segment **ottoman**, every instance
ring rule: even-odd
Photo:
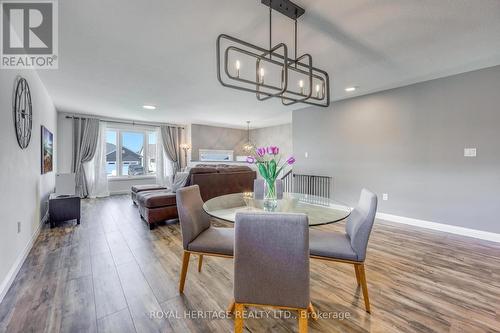
[[[134,204],[137,205],[137,201],[136,197],[138,193],[142,192],[149,191],[166,190],[166,187],[160,185],[154,184],[149,184],[145,185],[138,185],[132,186],[131,191],[131,197]]]
[[[146,191],[138,193],[136,197],[141,217],[148,223],[150,229],[154,229],[157,223],[166,221],[167,220],[176,219],[178,216],[176,204],[176,194],[167,190],[161,191]]]
[[[59,195],[52,193],[49,197],[49,217],[50,227],[52,228],[57,224],[55,223],[76,219],[78,225],[80,224],[81,212],[80,197],[72,195]]]

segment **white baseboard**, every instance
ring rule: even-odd
[[[30,240],[12,266],[7,275],[0,285],[0,303],[2,302],[9,289],[14,281],[14,280],[23,264],[31,249],[40,232],[42,226],[44,222],[41,222],[47,218],[47,213],[39,224],[38,227],[32,236]]]
[[[500,242],[500,234],[489,232],[479,230],[444,224],[422,220],[404,217],[390,214],[382,213],[377,213],[376,218],[392,222],[410,225],[434,230],[446,232],[463,236],[496,242]]]
[[[116,195],[120,195],[129,194],[132,192],[129,190],[125,190],[121,191],[114,191],[109,193],[110,195],[111,196]]]
[[[40,225],[41,225],[42,225],[48,222],[49,216],[49,211],[47,208],[46,212],[42,218],[41,221]],[[39,228],[37,229],[40,229],[40,227],[39,225]]]

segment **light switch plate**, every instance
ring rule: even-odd
[[[387,193],[383,193],[382,197],[383,201],[387,201],[388,199],[388,194]]]
[[[476,148],[464,148],[464,157],[476,157],[477,153],[477,152]]]

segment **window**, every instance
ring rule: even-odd
[[[108,176],[117,176],[116,150],[117,144],[117,132],[113,130],[107,130],[106,135],[106,170]]]
[[[131,176],[144,175],[144,162],[143,164],[144,156],[144,133],[138,132],[131,132],[121,131],[121,175],[127,175]]]
[[[118,176],[125,177],[129,177],[149,175],[154,175],[156,172],[156,132],[146,130],[128,129],[116,128],[118,129],[107,129],[106,136],[106,160],[107,166],[106,168],[108,177],[113,177]]]
[[[153,174],[157,173],[156,172],[156,157],[157,149],[156,151],[157,133],[155,132],[152,132],[148,133],[148,146],[146,158],[148,173]]]

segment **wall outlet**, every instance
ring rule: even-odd
[[[383,193],[382,195],[382,199],[383,201],[387,201],[388,199],[388,194],[387,193]]]
[[[17,232],[18,234],[21,233],[21,222],[18,221],[17,224]]]
[[[464,148],[464,157],[476,157],[477,151],[477,149],[475,148]]]
[[[304,156],[306,157],[304,158],[308,158],[309,155],[308,152],[305,152]]]

